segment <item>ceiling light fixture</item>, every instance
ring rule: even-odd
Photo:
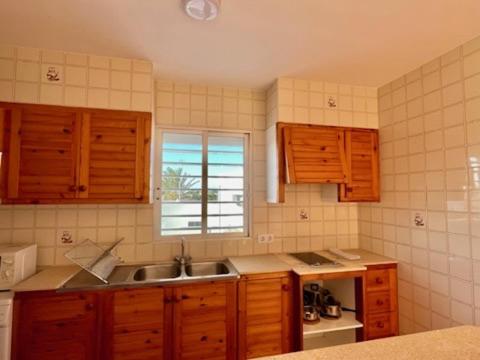
[[[184,0],[184,7],[187,14],[194,19],[203,21],[207,21],[215,19],[218,15],[220,7],[220,0]]]

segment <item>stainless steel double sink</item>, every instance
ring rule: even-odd
[[[182,265],[178,263],[143,266],[139,268],[132,273],[132,277],[134,281],[146,281],[160,279],[193,278],[194,277],[211,278],[215,278],[223,275],[227,275],[234,271],[228,266],[226,262],[199,262],[193,263],[186,264],[182,272]]]
[[[121,265],[116,267],[108,279],[108,285],[102,282],[89,273],[83,270],[78,273],[65,283],[62,287],[63,290],[86,290],[94,288],[116,287],[129,286],[142,286],[142,284],[150,284],[154,283],[163,284],[172,284],[188,282],[207,281],[223,280],[239,278],[239,273],[227,259],[220,261],[196,262],[190,262],[183,264],[176,262],[158,264],[140,265]]]

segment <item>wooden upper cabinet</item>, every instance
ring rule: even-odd
[[[276,136],[271,132],[267,131],[267,160],[268,172],[272,173],[269,177],[267,196],[267,202],[285,202],[285,184],[290,183],[312,184],[331,183],[338,184],[338,193],[339,201],[344,202],[380,201],[378,138],[378,130],[357,128],[283,123],[277,123]]]
[[[358,129],[349,129],[345,131],[345,145],[348,168],[347,175],[347,183],[339,186],[339,200],[343,202],[360,201],[379,201],[380,197],[379,190],[379,175],[378,134],[378,130]]]
[[[150,145],[151,129],[150,114],[144,114],[104,111],[95,111],[83,114],[80,169],[80,197],[92,199],[111,200],[136,199],[141,200],[148,199]]]
[[[344,134],[343,130],[335,127],[301,125],[283,126],[283,139],[285,156],[286,172],[286,183],[306,183],[310,184],[319,183],[346,183],[347,165],[345,154]]]
[[[149,202],[150,139],[151,135],[151,114],[138,112],[73,108],[57,106],[0,103],[0,125],[4,134],[0,143],[4,151],[1,166],[2,203],[93,203],[108,202],[112,203]]]
[[[80,124],[80,120],[74,110],[64,109],[57,109],[54,114],[44,107],[31,107],[15,108],[8,112],[7,120],[10,124],[8,131],[10,135],[8,141],[7,178],[6,183],[7,187],[6,198],[11,199],[71,199],[75,197],[75,166],[77,159],[76,137],[78,132],[76,130]]]

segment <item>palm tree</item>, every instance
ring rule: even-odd
[[[199,179],[193,178],[189,178],[190,175],[181,168],[174,169],[168,166],[163,172],[162,183],[162,188],[163,194],[162,199],[168,201],[190,200],[201,201],[201,189],[194,189],[199,182]],[[218,189],[209,189],[207,196],[209,201],[218,201]]]
[[[168,166],[163,172],[162,183],[163,199],[168,201],[189,200],[201,200],[201,190],[194,190],[194,187],[199,184],[199,179],[194,178],[190,178],[188,173],[184,172],[182,168],[174,169]]]

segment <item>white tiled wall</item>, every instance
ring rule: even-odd
[[[400,330],[404,333],[440,328],[460,324],[480,324],[480,110],[480,36],[384,86],[379,89],[379,107],[382,202],[378,204],[361,205],[359,217],[361,247],[399,259],[399,278]],[[414,219],[417,214],[425,219],[425,226],[414,226]]]
[[[337,202],[336,185],[324,186],[307,185],[287,187],[287,202],[281,205],[270,205],[265,202],[265,132],[267,113],[267,96],[265,91],[214,86],[207,86],[161,80],[157,80],[155,90],[155,119],[158,126],[181,128],[203,128],[247,131],[251,133],[253,146],[252,183],[253,192],[252,207],[252,238],[243,240],[196,241],[189,244],[189,252],[196,258],[315,249],[334,246],[349,247],[358,245],[357,205],[353,204],[341,204]],[[152,105],[152,67],[150,62],[44,50],[0,46],[0,101],[10,101],[140,110],[150,111]],[[119,237],[127,239],[119,249],[120,255],[127,261],[146,261],[170,259],[178,253],[178,244],[153,242],[153,205],[128,205],[12,206],[0,205],[0,243],[14,243],[35,242],[39,245],[39,263],[43,265],[62,264],[66,262],[62,254],[72,245],[63,245],[60,240],[63,230],[72,231],[74,244],[88,238],[101,243],[108,243]],[[376,127],[375,100],[371,88],[365,88],[290,79],[279,79],[282,96],[280,112],[285,112],[290,103],[293,113],[309,114],[309,122]],[[332,111],[315,102],[316,96],[333,95],[341,103]],[[274,233],[275,243],[261,246],[253,239],[261,233]],[[60,81],[52,84],[46,80],[46,71],[53,66],[58,70]],[[308,220],[301,220],[299,214],[303,209],[308,215]],[[292,99],[288,101],[289,86],[291,90]],[[289,117],[281,121],[292,121]],[[297,122],[305,119],[296,117]]]
[[[288,78],[279,78],[268,92],[268,108],[267,127],[273,126],[276,122],[307,123],[321,125],[346,126],[370,128],[378,128],[377,92],[375,88],[323,82]],[[334,106],[329,106],[329,99],[334,101]]]
[[[144,60],[125,59],[41,49],[17,47],[4,45],[0,45],[0,101],[5,101],[100,108],[147,111],[152,111],[153,96],[152,63]],[[48,81],[47,74],[52,67],[58,73],[58,81]]]
[[[0,243],[37,243],[39,248],[38,259],[40,265],[64,264],[68,262],[63,255],[71,245],[61,244],[61,235],[66,229],[72,233],[73,244],[88,239],[103,244],[108,244],[121,237],[125,238],[120,248],[120,253],[125,260],[130,261],[137,259],[150,259],[152,255],[152,208],[148,205],[65,205],[61,206],[39,205],[35,206],[23,205],[0,205]],[[145,244],[151,245],[149,249],[145,249]]]
[[[278,161],[276,153],[276,123],[281,122],[336,126],[374,128],[378,128],[378,115],[377,92],[376,88],[298,79],[286,78],[278,78],[267,92],[267,125],[266,133],[268,138],[267,145],[269,149],[266,160],[267,166],[267,181],[268,187],[266,196],[268,203],[277,203],[279,198],[278,179]]]
[[[178,83],[157,80],[156,85],[156,119],[159,126],[180,128],[188,127],[251,131],[253,146],[252,182],[253,192],[253,239],[257,234],[272,233],[276,236],[274,243],[269,245],[258,245],[255,240],[209,241],[198,241],[193,247],[196,256],[211,256],[253,254],[314,249],[321,249],[327,246],[337,246],[348,247],[357,245],[357,205],[337,203],[335,186],[320,186],[308,185],[287,187],[287,202],[281,205],[273,205],[265,203],[266,178],[265,147],[266,99],[267,94],[263,91],[223,87],[201,86],[185,83]],[[301,220],[299,214],[303,209],[309,216],[309,220]]]
[[[265,201],[265,145],[266,95],[264,91],[212,86],[201,86],[185,83],[157,80],[155,118],[158,126],[239,130],[251,132],[253,147],[252,181],[253,193],[253,238],[262,233],[274,233],[275,243],[268,245],[260,245],[252,239],[240,240],[197,241],[189,243],[189,251],[195,258],[316,249],[332,246],[348,247],[357,245],[357,205],[337,203],[335,186],[287,186],[287,202],[283,205],[267,205]],[[179,252],[178,244],[153,242],[153,205],[97,206],[84,205],[54,206],[4,206],[0,207],[0,243],[11,243],[36,242],[39,246],[39,263],[43,265],[62,264],[66,262],[63,254],[72,245],[64,245],[59,240],[64,229],[72,231],[75,244],[87,238],[102,243],[108,243],[121,236],[126,239],[119,249],[120,255],[127,261],[146,261],[170,259]],[[303,209],[309,216],[309,220],[300,220],[299,214]]]
[[[128,110],[152,111],[153,103],[153,84],[152,65],[149,61],[119,58],[113,58],[84,54],[0,45],[0,101],[6,101]],[[0,205],[0,243],[15,243],[36,242],[39,246],[39,261],[41,265],[61,264],[65,262],[63,254],[68,249],[68,245],[63,245],[59,240],[63,230],[72,231],[74,243],[87,238],[103,243],[107,243],[123,235],[126,239],[120,250],[121,254],[128,260],[141,259],[146,256],[151,258],[152,226],[152,212],[150,206],[137,205],[129,206],[74,206],[12,206]],[[58,73],[59,81],[50,82],[45,75],[50,67],[54,67]],[[151,245],[146,250],[144,243]]]

